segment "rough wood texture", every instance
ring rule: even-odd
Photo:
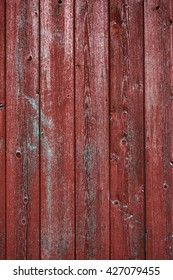
[[[173,114],[173,95],[172,78],[173,70],[172,72],[173,44],[172,35],[173,5],[171,0],[163,1],[145,1],[145,66],[146,88],[145,94],[146,120],[146,205],[147,237],[147,259],[173,259],[173,188],[173,128],[172,124]]]
[[[74,55],[73,44],[74,46],[73,36],[73,1],[69,0],[63,0],[61,4],[55,0],[44,0],[40,2],[41,4],[41,73],[40,77],[41,109],[41,181],[41,259],[74,259]]]
[[[144,119],[143,104],[143,85],[144,81],[143,72],[143,1],[126,1],[110,0],[110,89],[111,93],[110,100],[111,142],[110,154],[111,170],[111,259],[144,259],[145,236],[144,221],[144,128],[143,117]]]
[[[7,12],[6,21],[6,33],[7,37],[6,46],[7,59],[6,67],[7,71],[6,84],[7,95],[6,110],[7,114],[6,123],[6,133],[7,175],[7,182],[6,186],[7,194],[7,259],[39,259],[39,102],[38,89],[39,85],[38,48],[39,31],[38,10],[38,1],[32,0],[31,1],[7,0],[6,3]]]
[[[76,93],[75,104],[76,110],[75,114],[76,120],[76,241],[76,259],[109,259],[109,153],[108,104],[109,104],[108,93],[108,4],[106,0],[96,1],[77,0],[75,8],[75,17],[76,21],[75,26],[75,58],[76,80]]]
[[[5,105],[6,107],[5,100],[5,1],[0,1],[0,260],[4,259],[5,257],[5,200],[6,202],[5,195]]]

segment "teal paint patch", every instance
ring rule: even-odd
[[[47,139],[46,138],[44,134],[42,134],[41,137],[42,144],[43,150],[43,154],[46,155],[45,171],[46,173],[46,202],[48,213],[48,217],[49,221],[51,220],[52,200],[52,176],[51,178],[52,173],[53,155],[53,153],[51,145]]]
[[[39,114],[39,106],[35,99],[31,97],[29,97],[25,95],[25,97],[24,95],[25,99],[27,99],[29,103],[32,107],[36,113],[37,117]],[[41,123],[46,126],[52,128],[53,128],[54,124],[53,126],[53,122],[52,119],[49,118],[44,115],[42,111],[40,112],[41,116]]]
[[[28,143],[28,149],[31,151],[37,150],[37,147],[30,143]]]
[[[33,122],[33,129],[34,137],[37,141],[39,137],[39,124],[37,119],[34,119]]]

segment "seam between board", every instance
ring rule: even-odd
[[[75,68],[76,60],[76,48],[75,50],[76,44],[75,45],[76,38],[76,34],[75,30],[76,22],[76,16],[75,12],[76,2],[75,0],[73,2],[73,56],[74,70],[73,68],[74,74],[73,72],[74,76],[74,121],[73,119],[74,123],[74,258],[76,261],[77,254],[76,247],[77,241],[76,236],[77,232],[77,228],[76,221],[77,223],[76,214],[76,66]]]
[[[110,49],[111,45],[110,38],[110,0],[108,0],[107,5],[108,3],[108,97],[109,101],[108,106],[108,118],[109,140],[109,146],[108,148],[109,152],[108,156],[109,176],[109,195],[108,193],[109,201],[109,258],[111,261],[111,229],[112,231],[111,224],[111,203],[111,166],[110,162],[111,146],[111,124],[110,120],[111,104],[111,81],[110,83],[111,75],[111,64],[110,62],[111,58]]]
[[[7,117],[6,119],[7,113],[7,86],[6,88],[7,79],[6,81],[7,75],[7,50],[6,52],[7,41],[6,43],[7,37],[6,33],[7,31],[6,25],[7,15],[7,7],[6,0],[4,2],[4,39],[4,79],[5,81],[4,86],[5,104],[5,121],[4,119],[5,127],[5,163],[4,161],[5,167],[5,249],[5,253],[4,255],[6,260],[7,258],[7,163],[6,165],[7,161],[6,158],[7,154],[6,149],[7,151]]]
[[[40,0],[38,2],[38,7],[39,13],[38,11],[39,16],[38,21],[38,31],[39,35],[38,46],[38,79],[39,95],[39,99],[38,103],[39,109],[39,121],[38,119],[39,125],[39,188],[38,186],[39,192],[39,230],[39,259],[41,260],[41,222],[41,184],[41,76],[40,78],[41,74],[41,5]]]
[[[146,88],[146,84],[145,86],[146,81],[145,70],[146,72],[145,65],[145,54],[146,56],[145,49],[146,51],[145,44],[145,0],[143,2],[143,127],[144,135],[143,133],[144,143],[143,151],[144,155],[144,177],[144,258],[147,259],[147,216],[146,191],[147,190],[146,183],[146,110],[145,106]]]

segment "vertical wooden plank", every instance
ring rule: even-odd
[[[144,124],[143,120],[144,116],[143,105],[143,28],[143,0],[124,1],[110,0],[110,81],[111,99],[110,110],[111,146],[110,150],[111,174],[111,259],[145,259],[145,244],[144,240],[145,236],[144,226]]]
[[[39,259],[39,98],[38,94],[39,86],[39,69],[38,64],[39,48],[39,36],[38,1],[33,0],[29,1],[25,0],[21,1],[17,0],[12,1],[6,0],[7,15],[6,20],[7,31],[6,35],[7,69],[7,78],[6,82],[7,98],[6,116],[7,134],[6,144],[7,164],[7,259]]]
[[[172,69],[173,59],[173,33],[172,29],[173,13],[173,6],[171,0],[159,1],[145,1],[145,77],[146,99],[145,103],[146,109],[146,182],[147,222],[147,259],[173,259],[173,174],[173,129],[172,125],[173,113],[173,88],[172,77],[173,73]]]
[[[0,260],[5,259],[5,105],[6,107],[5,100],[5,1],[0,1],[0,47],[1,45],[0,52],[0,160],[0,206],[0,256]]]
[[[41,259],[74,259],[74,82],[73,27],[73,1],[69,0],[64,0],[60,1],[54,0],[43,0],[41,3],[41,94]]]
[[[75,23],[75,45],[76,93],[75,104],[76,110],[75,114],[76,116],[76,243],[76,259],[109,259],[109,156],[109,145],[108,90],[108,1],[103,0],[99,1],[76,0],[75,13],[76,22]]]

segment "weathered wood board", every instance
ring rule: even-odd
[[[6,192],[5,183],[6,177],[5,172],[6,160],[5,156],[6,152],[5,139],[6,132],[5,123],[5,90],[5,1],[0,1],[0,55],[0,206],[0,259],[5,259],[6,255],[5,247],[6,227]]]
[[[173,76],[172,66],[173,62],[173,33],[172,29],[173,11],[172,1],[167,0],[163,1],[145,1],[145,84],[145,110],[146,144],[145,148],[146,154],[146,205],[147,239],[147,259],[173,259],[173,171],[173,127],[172,123],[173,115],[173,86],[172,88]]]
[[[108,53],[108,6],[106,0],[94,1],[77,0],[75,7],[75,79],[75,115],[76,125],[75,129],[76,135],[76,242],[76,255],[77,259],[102,259],[109,258],[109,90]]]
[[[7,259],[39,259],[39,210],[40,206],[39,201],[39,97],[38,93],[39,87],[39,1],[32,0],[30,1],[7,1],[6,2],[6,191],[7,195],[6,208],[6,226],[7,230],[6,235],[6,248]]]
[[[110,124],[110,154],[111,170],[110,174],[111,190],[111,222],[110,226],[111,230],[111,258],[116,259],[143,259],[145,256],[145,249],[144,196],[144,166],[144,105],[144,66],[143,13],[143,1],[120,1],[111,0],[110,3]]]
[[[40,1],[41,34],[40,71],[40,86],[41,102],[40,106],[41,152],[41,247],[41,259],[74,259],[75,250],[74,249],[74,238],[75,234],[74,219],[74,127],[74,41],[73,25],[74,17],[73,1],[65,0],[60,3],[54,0],[44,1]]]

